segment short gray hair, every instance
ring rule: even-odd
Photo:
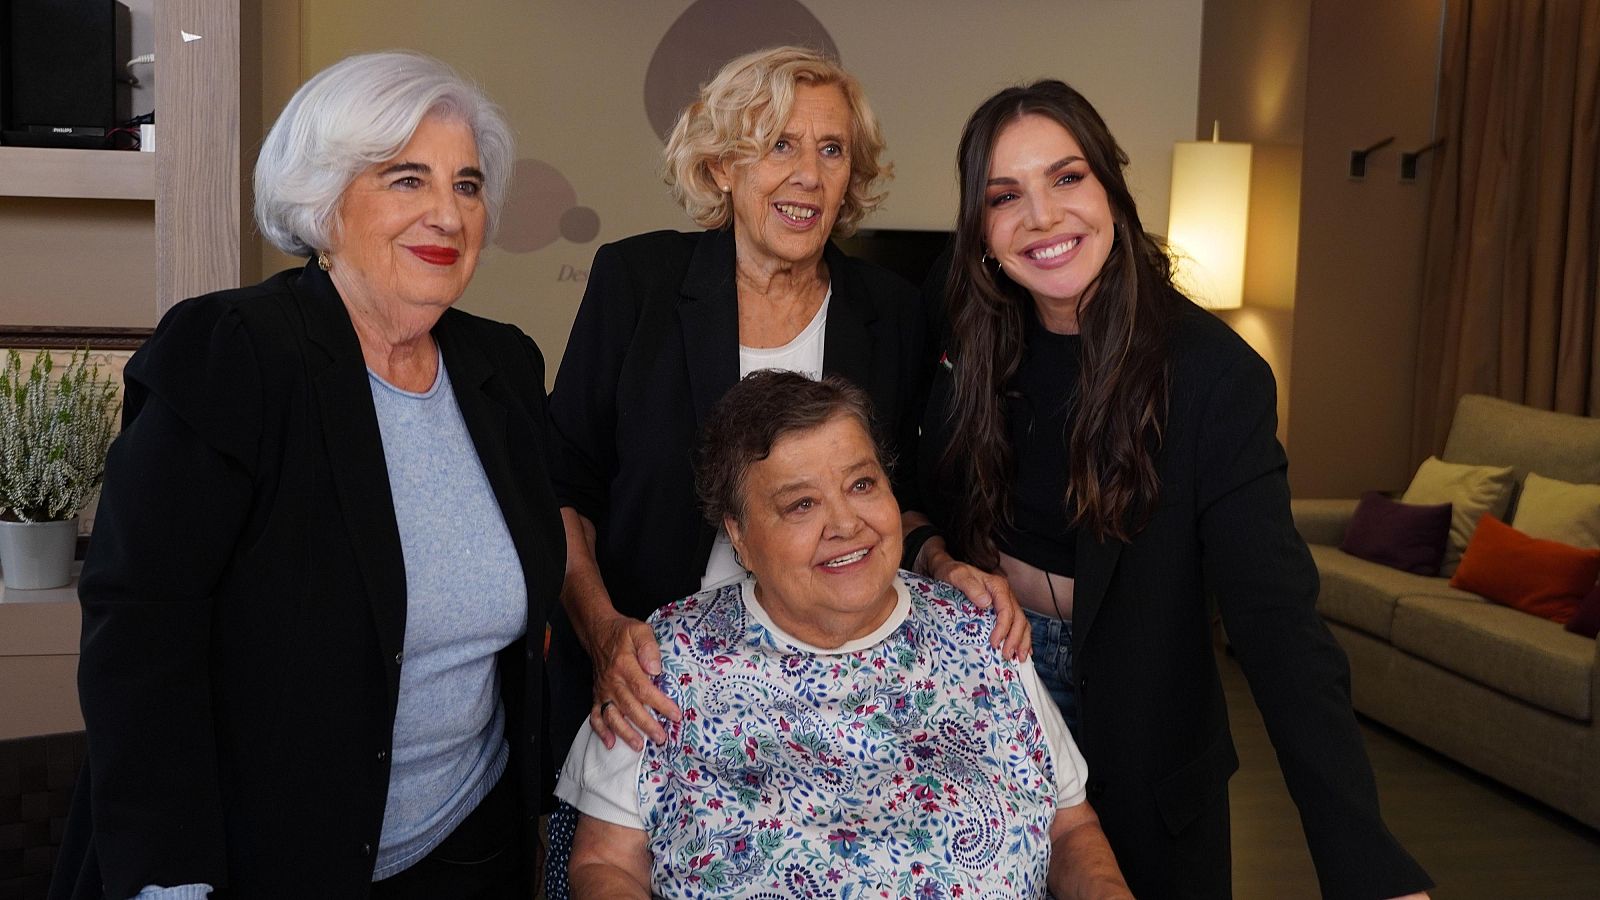
[[[408,143],[421,122],[431,113],[464,123],[472,132],[485,178],[484,195],[488,218],[484,241],[491,239],[508,189],[515,156],[515,140],[500,110],[479,88],[439,60],[408,50],[350,56],[315,75],[295,93],[265,138],[254,173],[255,217],[262,234],[283,252],[304,257],[328,248],[337,229],[338,202],[345,189],[368,166],[391,159]]]
[[[734,384],[713,407],[702,432],[694,463],[696,491],[706,522],[719,527],[728,516],[744,524],[746,507],[745,488],[750,467],[769,457],[778,441],[792,434],[809,432],[839,418],[857,421],[872,442],[876,459],[887,474],[894,463],[874,430],[871,401],[867,393],[842,377],[830,374],[814,381],[802,374],[777,369],[757,370]]]

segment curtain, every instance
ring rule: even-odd
[[[1416,459],[1441,450],[1459,395],[1480,392],[1539,408],[1591,416],[1600,414],[1600,330],[1596,315],[1600,237],[1596,210],[1600,203],[1600,111],[1600,0],[1449,0],[1444,28],[1438,103],[1438,130],[1446,142],[1434,161],[1418,344],[1412,450]]]

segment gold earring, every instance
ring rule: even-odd
[[[317,255],[317,263],[320,269],[325,272],[330,271],[332,266],[331,260],[329,254],[325,251],[320,251]]]

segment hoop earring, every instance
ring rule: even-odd
[[[331,271],[332,265],[330,255],[325,251],[320,251],[317,255],[317,263],[320,269],[325,272]]]
[[[1003,265],[997,258],[990,255],[989,251],[985,249],[981,258],[980,262],[986,269],[989,263],[993,263],[992,274],[995,275],[1002,274],[1004,270]]]

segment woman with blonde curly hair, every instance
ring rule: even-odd
[[[925,391],[923,320],[916,290],[889,272],[841,253],[829,239],[849,235],[884,197],[883,136],[859,83],[834,61],[808,50],[784,46],[742,56],[727,63],[683,112],[667,144],[665,180],[702,232],[651,232],[604,246],[597,252],[551,398],[558,456],[555,475],[567,536],[567,571],[548,660],[555,759],[561,759],[584,717],[608,748],[619,737],[636,750],[666,737],[657,715],[676,722],[681,712],[652,681],[662,670],[654,634],[642,619],[660,604],[746,575],[726,535],[704,521],[697,510],[691,458],[698,427],[717,400],[743,376],[760,368],[842,376],[868,392],[878,415],[873,427],[892,455],[910,458]],[[946,576],[978,602],[999,608],[995,642],[1013,656],[1025,653],[1028,636],[1014,600],[974,569]],[[906,473],[895,472],[892,483],[902,506],[912,506]],[[570,812],[558,816],[552,829],[570,828]],[[562,878],[559,860],[552,858],[552,878]]]

